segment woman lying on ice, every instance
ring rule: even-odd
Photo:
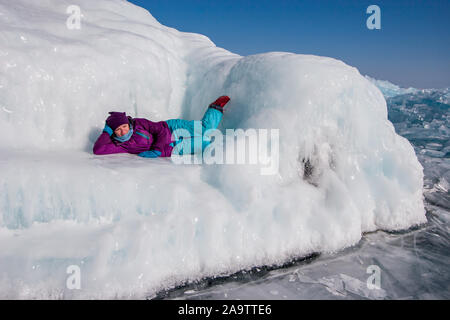
[[[194,131],[199,126],[194,126],[194,120],[172,119],[164,121],[153,122],[144,118],[134,118],[127,116],[125,112],[109,112],[110,116],[107,119],[102,133],[98,138],[93,147],[93,153],[99,155],[117,153],[127,153],[136,154],[142,157],[152,158],[163,157],[170,157],[174,148],[177,147],[177,154],[196,153],[194,146],[201,146],[202,150],[210,143],[210,139],[205,139],[204,134],[207,129],[216,129],[222,119],[224,106],[231,99],[227,96],[222,96],[209,105],[201,121],[201,135],[196,135]],[[186,148],[182,148],[183,144],[176,146],[183,140],[188,141],[183,136],[177,137],[176,133],[172,140],[172,132],[178,129],[184,129],[188,131],[191,137],[195,137],[202,138],[200,144],[192,143],[189,140],[190,151],[186,152]]]

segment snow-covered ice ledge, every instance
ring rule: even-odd
[[[423,203],[423,171],[409,142],[397,134],[387,118],[386,102],[381,92],[354,68],[332,58],[278,52],[242,57],[217,47],[205,36],[181,32],[161,25],[146,11],[125,1],[57,1],[37,2],[0,0],[0,107],[0,173],[0,297],[15,298],[143,297],[165,287],[189,280],[229,273],[254,266],[280,263],[314,252],[336,251],[359,242],[362,233],[379,229],[393,230],[404,229],[426,221]],[[232,97],[220,128],[249,128],[280,129],[280,169],[277,175],[263,176],[256,165],[175,165],[168,159],[143,159],[130,154],[99,156],[92,155],[92,145],[102,128],[108,111],[126,111],[129,115],[158,121],[174,118],[199,119],[209,103],[222,93]],[[77,4],[82,12],[81,29],[67,29],[67,6]],[[78,265],[81,273],[81,290],[71,290],[67,284],[69,265]]]

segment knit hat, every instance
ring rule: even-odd
[[[127,117],[125,112],[109,112],[110,116],[107,118],[106,122],[107,124],[113,131],[118,127],[123,124],[129,124],[128,117]]]

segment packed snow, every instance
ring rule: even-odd
[[[357,244],[364,232],[379,230],[401,230],[426,222],[423,198],[423,170],[409,141],[398,135],[388,119],[386,101],[381,91],[355,68],[333,58],[280,52],[273,52],[243,57],[217,47],[204,35],[181,32],[158,23],[148,11],[122,0],[84,0],[12,1],[0,0],[0,125],[2,129],[0,142],[0,298],[143,298],[188,281],[228,274],[261,265],[279,265],[314,252],[334,252]],[[128,115],[158,121],[175,118],[200,119],[209,103],[224,93],[231,97],[219,129],[279,129],[279,159],[277,172],[265,176],[260,171],[268,164],[176,164],[170,158],[148,159],[129,154],[97,156],[92,153],[93,143],[100,134],[109,111],[125,111]],[[67,21],[73,13],[67,10],[72,5],[78,6],[81,14],[80,29],[69,28]],[[81,285],[75,289],[71,284],[78,274]]]

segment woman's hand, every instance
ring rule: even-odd
[[[138,154],[138,156],[144,157],[147,158],[156,158],[160,156],[161,154],[161,152],[157,150],[148,150],[150,151],[145,151]]]
[[[103,132],[107,132],[109,135],[110,137],[113,133],[113,132],[112,128],[108,126],[106,122],[105,121],[105,126],[103,130]]]

